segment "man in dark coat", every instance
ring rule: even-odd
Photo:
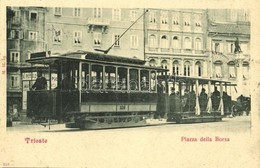
[[[42,76],[42,72],[40,71],[38,71],[37,74],[37,78],[35,82],[32,87],[32,89],[39,90],[45,90],[47,87],[47,82],[46,78]]]
[[[199,99],[200,110],[203,112],[207,111],[206,110],[207,104],[207,93],[206,95],[205,90],[203,87],[202,90],[200,94]]]

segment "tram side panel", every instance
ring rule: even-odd
[[[81,94],[80,112],[71,114],[67,121],[66,127],[72,127],[76,128],[81,127],[84,123],[88,122],[95,123],[97,128],[102,127],[101,125],[109,121],[108,125],[111,124],[110,120],[116,121],[120,118],[122,126],[127,125],[133,120],[138,119],[136,120],[141,121],[155,113],[157,108],[157,94],[148,92],[144,93],[136,92],[129,93],[125,92],[86,92]],[[138,122],[135,123],[138,124]]]
[[[81,113],[105,113],[126,112],[130,113],[135,112],[154,112],[156,111],[157,99],[157,94],[155,93],[122,93],[118,92],[118,93],[113,92],[103,93],[97,93],[93,92],[91,93],[82,93],[81,96]]]

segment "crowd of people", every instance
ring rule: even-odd
[[[170,97],[170,111],[173,112],[194,112],[195,110],[197,97],[195,91],[193,90],[190,91],[187,89],[184,90],[184,95],[180,95],[179,91],[175,91],[175,88],[172,88],[171,94]],[[217,87],[215,87],[214,92],[213,92],[210,97],[206,92],[205,88],[202,88],[200,93],[198,97],[200,109],[201,112],[205,112],[207,111],[208,99],[210,98],[212,102],[212,111],[218,111],[220,103],[221,97],[220,93],[217,89]],[[224,108],[224,111],[229,111],[230,109],[229,105],[231,104],[231,97],[225,92],[223,92],[223,96],[222,96]]]

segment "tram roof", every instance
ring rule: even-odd
[[[230,85],[231,83],[230,81],[219,79],[214,79],[206,78],[198,77],[182,76],[168,76],[168,79],[173,79],[175,81],[187,81],[196,82],[194,81],[198,80],[200,84],[208,84],[209,80],[212,83],[221,83],[219,82],[224,83]]]
[[[55,55],[51,55],[50,52],[41,52],[33,53],[32,52],[31,57],[28,61],[27,59],[26,62],[37,64],[41,63],[45,63],[47,64],[57,60],[79,61],[85,62],[89,62],[114,65],[136,67],[140,67],[148,69],[154,69],[160,71],[168,71],[168,70],[158,67],[154,67],[146,66],[144,65],[146,61],[135,58],[126,58],[126,57],[110,55],[92,52],[86,51],[78,51],[74,52],[70,52],[62,54]]]

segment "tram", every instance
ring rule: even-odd
[[[47,90],[32,90],[27,92],[27,116],[33,118],[34,121],[45,119],[54,119],[65,123],[68,128],[94,129],[101,128],[105,128],[124,127],[146,125],[145,119],[150,118],[153,114],[157,113],[158,96],[157,91],[157,74],[164,74],[167,70],[159,68],[144,66],[145,61],[139,59],[119,57],[115,56],[83,51],[79,51],[58,55],[51,55],[45,52],[41,53],[32,53],[31,58],[26,61],[34,65],[42,65],[48,68],[49,76],[57,76],[57,87],[53,88],[50,79]],[[68,87],[64,89],[64,75],[69,83]],[[162,110],[160,113],[166,112]]]
[[[221,121],[223,116],[230,115],[231,113],[231,97],[227,93],[227,87],[232,85],[229,81],[222,80],[210,79],[200,77],[178,76],[168,76],[168,85],[171,85],[173,89],[169,97],[169,105],[170,109],[167,115],[167,121],[174,121],[178,123],[185,123],[208,122]]]
[[[166,122],[188,123],[221,121],[225,109],[228,109],[223,101],[227,102],[223,93],[223,86],[227,85],[228,81],[179,76],[170,76],[166,74],[168,70],[158,67],[145,66],[145,61],[133,58],[128,58],[85,51],[79,51],[56,55],[52,55],[48,52],[31,53],[31,57],[27,62],[34,66],[39,66],[45,69],[49,77],[56,77],[58,81],[48,80],[48,89],[42,90],[31,90],[27,92],[27,116],[31,118],[35,122],[56,120],[60,123],[65,123],[67,128],[93,129],[141,126],[149,125],[149,121],[165,119]],[[199,87],[204,88],[207,86],[208,96],[204,99],[200,100],[199,91]],[[214,99],[214,94],[211,95],[212,86],[219,87],[221,92]],[[172,89],[174,87],[176,92],[174,97]],[[193,94],[188,94],[188,91]]]

